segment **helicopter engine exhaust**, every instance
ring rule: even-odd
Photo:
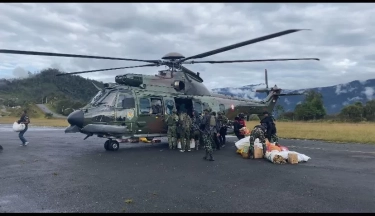
[[[173,84],[172,84],[174,88],[176,91],[180,91],[185,89],[185,83],[182,81],[180,81],[176,80],[176,82],[175,80]]]

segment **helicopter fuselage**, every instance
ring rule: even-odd
[[[183,110],[191,116],[201,114],[205,108],[210,108],[216,112],[220,111],[225,113],[226,117],[232,119],[240,113],[249,114],[260,114],[265,111],[272,111],[273,107],[277,100],[277,96],[269,96],[262,102],[230,97],[217,94],[213,94],[200,82],[199,77],[195,74],[187,73],[173,73],[173,71],[162,71],[159,75],[153,76],[134,74],[128,74],[116,77],[116,84],[111,85],[107,84],[89,104],[80,110],[73,112],[68,118],[68,122],[72,125],[66,129],[66,133],[73,132],[79,132],[89,135],[87,136],[96,135],[100,137],[113,138],[144,137],[155,137],[166,136],[167,130],[167,126],[165,120],[166,116],[171,114],[174,107],[179,112]]]

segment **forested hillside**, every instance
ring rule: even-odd
[[[57,76],[55,75],[61,73],[59,70],[50,68],[34,74],[29,72],[29,78],[6,80],[8,79],[0,79],[0,102],[7,107],[24,106],[31,103],[34,104],[48,103],[50,107],[62,114],[68,114],[72,110],[64,112],[63,105],[75,109],[89,102],[89,101],[98,91],[92,83],[94,83],[99,87],[103,87],[103,83],[94,80],[86,79],[76,75],[64,76]]]

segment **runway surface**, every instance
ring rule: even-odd
[[[25,147],[19,146],[18,134],[10,130],[12,125],[0,125],[0,144],[4,148],[0,153],[0,212],[184,212],[375,212],[375,146],[358,144],[331,144],[320,142],[292,140],[280,140],[281,144],[312,158],[309,162],[295,165],[277,165],[263,159],[253,160],[245,160],[235,153],[234,138],[224,149],[214,152],[215,162],[203,161],[204,150],[183,153],[169,150],[166,144],[121,144],[118,152],[106,152],[103,146],[105,139],[91,137],[84,141],[84,136],[77,134],[64,134],[63,129],[56,129],[31,127],[24,137],[31,143]]]

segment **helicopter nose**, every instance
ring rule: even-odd
[[[83,127],[84,119],[84,115],[83,111],[79,110],[77,110],[75,111],[70,114],[69,115],[67,119],[68,123],[72,125],[73,126],[77,126],[81,128]]]

